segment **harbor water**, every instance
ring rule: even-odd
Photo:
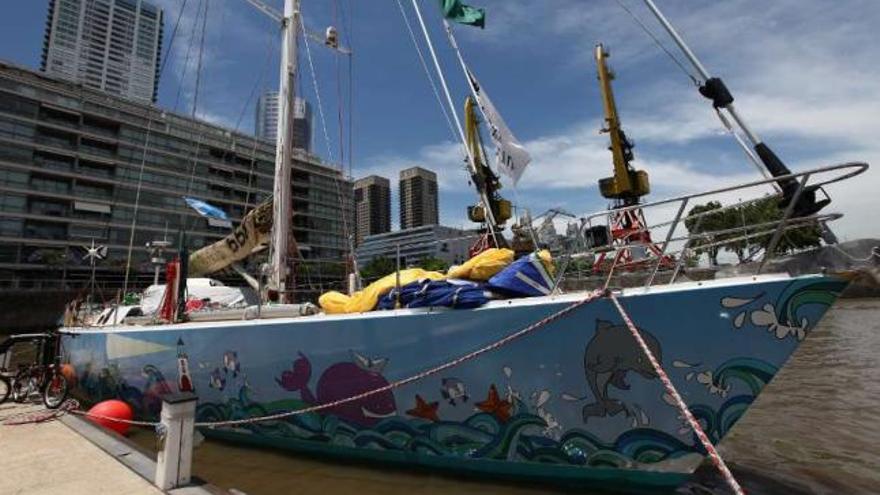
[[[750,494],[859,494],[880,493],[880,382],[880,299],[840,300],[752,407],[720,447],[721,453],[730,464],[734,473]],[[219,487],[238,489],[250,495],[284,493],[321,494],[346,493],[396,495],[417,492],[423,495],[468,493],[526,495],[545,493],[569,493],[551,487],[460,479],[452,476],[377,466],[314,459],[287,452],[247,448],[206,440],[194,452],[194,475]],[[689,483],[678,490],[679,494],[718,495],[730,493],[712,467],[705,464]],[[155,447],[152,432],[135,433],[135,440],[147,447]]]

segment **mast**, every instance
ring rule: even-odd
[[[269,283],[269,287],[278,292],[280,303],[291,302],[287,292],[294,286],[291,279],[289,254],[290,238],[290,227],[293,212],[291,194],[292,138],[291,133],[294,115],[293,110],[295,91],[294,84],[297,67],[297,44],[300,9],[300,0],[285,0],[282,24],[282,43],[278,100],[279,114],[277,132],[274,188],[272,244]]]

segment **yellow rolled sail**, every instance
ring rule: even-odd
[[[331,314],[368,312],[375,308],[380,298],[397,285],[396,273],[392,273],[372,283],[363,289],[350,296],[334,291],[323,294],[319,299],[319,304],[326,313]],[[425,279],[436,280],[444,279],[445,275],[439,272],[425,270],[418,268],[400,270],[400,285],[403,286],[412,282]]]
[[[515,253],[509,249],[491,248],[475,256],[460,266],[452,267],[445,275],[439,272],[415,268],[400,271],[400,286],[424,279],[441,280],[446,278],[465,279],[475,281],[486,281],[512,263]],[[369,285],[351,296],[335,291],[331,291],[321,295],[318,302],[326,314],[337,314],[367,312],[375,308],[380,298],[396,286],[397,278],[394,272]],[[552,262],[549,258],[549,253],[545,252],[541,257],[544,262],[552,268]]]
[[[463,264],[449,269],[447,273],[447,278],[464,279],[478,281],[486,281],[497,273],[501,271],[513,261],[514,253],[512,250],[503,248],[490,248],[475,256]]]

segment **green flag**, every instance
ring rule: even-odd
[[[485,20],[485,9],[472,7],[463,3],[458,0],[440,0],[440,6],[443,13],[444,17],[458,23],[484,28]]]

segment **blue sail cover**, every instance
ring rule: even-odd
[[[438,306],[462,309],[477,307],[487,303],[489,296],[482,285],[467,281],[429,280],[425,279],[401,286],[399,299],[401,307],[410,308]],[[397,289],[394,288],[379,300],[377,309],[395,309],[398,296]]]
[[[526,297],[547,295],[551,293],[554,283],[541,260],[536,253],[519,258],[489,280],[487,287],[491,290],[510,297]]]

